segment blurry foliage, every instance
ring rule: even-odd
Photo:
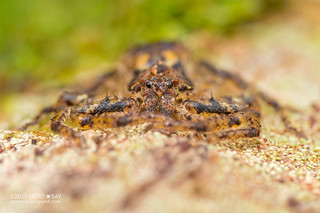
[[[229,33],[238,25],[259,18],[268,12],[282,5],[284,0],[173,0],[150,1],[144,0],[58,0],[0,0],[0,89],[21,90],[30,82],[51,79],[64,80],[71,76],[74,71],[116,59],[121,53],[134,44],[160,40],[178,40],[182,36],[194,31],[205,30],[215,33]]]

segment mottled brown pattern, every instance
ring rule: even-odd
[[[259,102],[264,101],[275,109],[280,116],[287,130],[291,131],[300,136],[304,136],[292,126],[281,106],[274,100],[247,83],[238,76],[229,72],[219,70],[206,62],[194,59],[188,51],[181,44],[172,42],[161,42],[135,48],[126,55],[118,69],[99,78],[95,84],[81,91],[64,93],[56,104],[43,110],[33,121],[25,125],[22,129],[26,129],[31,125],[36,124],[42,115],[52,111],[56,113],[51,122],[51,128],[53,132],[75,139],[82,139],[81,132],[67,125],[68,120],[82,129],[99,129],[116,128],[129,125],[149,124],[146,130],[164,131],[169,134],[180,132],[196,132],[222,139],[241,137],[256,137],[260,135],[260,111]],[[115,90],[121,97],[107,93],[110,89]],[[202,97],[209,91],[211,93],[209,98]],[[228,93],[232,87],[238,92]],[[215,93],[222,90],[228,95]],[[126,87],[129,91],[124,91],[122,87]],[[224,90],[220,88],[225,86]],[[106,92],[107,96],[103,97]]]

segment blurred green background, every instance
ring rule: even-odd
[[[258,20],[273,12],[282,8],[285,4],[284,0],[170,0],[153,1],[139,0],[53,0],[0,0],[0,89],[3,93],[8,92],[21,92],[26,90],[37,82],[44,82],[55,81],[65,83],[70,82],[74,72],[95,67],[101,63],[112,62],[129,47],[135,44],[161,40],[178,40],[182,37],[194,32],[205,31],[227,35],[232,34],[239,25]]]

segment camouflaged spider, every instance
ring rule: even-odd
[[[67,125],[67,119],[83,129],[102,129],[149,123],[148,130],[161,130],[169,133],[183,131],[194,131],[213,135],[219,138],[256,137],[260,135],[260,113],[259,100],[263,100],[272,106],[279,113],[286,129],[302,136],[289,122],[282,107],[275,101],[263,93],[258,91],[234,74],[220,70],[203,61],[195,61],[181,44],[172,42],[163,42],[151,44],[134,49],[126,55],[116,70],[101,77],[93,86],[78,92],[64,93],[56,104],[43,110],[33,121],[25,125],[22,129],[26,129],[31,125],[37,124],[43,114],[50,112],[56,112],[50,124],[52,131],[68,137],[75,138],[81,137],[81,132]],[[116,95],[104,97],[106,91]],[[204,94],[212,93],[210,98],[203,98]],[[227,90],[224,86],[228,85]]]

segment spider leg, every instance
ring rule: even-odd
[[[306,138],[305,134],[301,131],[297,130],[291,123],[289,120],[284,108],[275,100],[270,97],[264,93],[258,90],[244,81],[242,78],[235,74],[226,71],[220,70],[216,68],[210,64],[204,61],[200,61],[200,65],[204,67],[215,75],[222,78],[222,79],[226,79],[230,80],[240,88],[240,89],[248,91],[250,88],[252,96],[256,96],[269,105],[279,114],[283,124],[284,124],[286,130],[290,132],[292,132],[299,137],[301,137]]]
[[[258,137],[260,134],[260,124],[258,119],[255,114],[249,111],[244,111],[242,112],[233,113],[228,115],[224,114],[217,114],[210,117],[199,117],[198,115],[188,114],[184,117],[188,118],[185,120],[167,120],[166,122],[156,121],[152,122],[151,127],[149,127],[149,130],[158,129],[165,129],[170,132],[187,131],[193,131],[205,133],[208,133],[222,139],[232,138],[247,137]]]
[[[53,132],[58,133],[67,137],[74,138],[80,138],[80,132],[70,127],[66,124],[68,119],[69,119],[76,125],[86,129],[95,128],[113,128],[119,126],[119,121],[135,103],[132,99],[122,98],[124,99],[114,98],[106,98],[100,102],[94,103],[88,103],[82,106],[76,107],[69,109],[65,109],[58,112],[51,121],[51,128]]]
[[[93,129],[91,128],[97,129],[116,128],[120,127],[137,125],[145,123],[158,122],[165,123],[168,119],[168,118],[162,115],[156,115],[149,113],[142,114],[136,113],[122,113],[113,112],[109,113],[106,113],[98,115],[94,115],[86,114],[87,115],[73,113],[71,116],[71,120],[77,125],[83,127],[81,128],[89,129]]]
[[[70,110],[63,110],[55,114],[51,121],[51,128],[53,132],[58,133],[67,137],[73,138],[76,139],[80,138],[80,132],[75,130],[72,128],[66,125],[66,120],[69,116],[70,118]]]
[[[134,125],[148,122],[152,123],[147,128],[150,130],[165,130],[169,132],[190,131],[194,131],[207,133],[211,133],[219,138],[255,137],[259,136],[261,130],[260,129],[259,114],[254,111],[256,110],[251,108],[247,100],[242,100],[249,105],[243,105],[235,102],[228,98],[226,98],[228,102],[217,101],[212,98],[208,100],[194,101],[188,100],[178,105],[179,111],[175,112],[177,113],[175,118],[170,118],[162,115],[149,113],[143,113],[124,116],[118,119],[117,126]],[[210,104],[206,104],[207,101]]]
[[[108,112],[94,115],[92,114],[85,114],[78,112],[75,108],[70,110],[64,110],[57,113],[52,120],[51,127],[52,131],[59,134],[72,139],[78,144],[82,144],[84,140],[82,134],[81,136],[81,131],[74,129],[66,124],[69,118],[72,122],[72,123],[84,129],[99,129],[116,128],[131,125],[136,125],[151,122],[155,122],[164,123],[168,118],[162,115],[155,116],[154,114],[148,113],[141,115],[137,113],[133,114],[122,112]]]
[[[89,97],[85,94],[81,94],[76,92],[64,92],[59,98],[57,102],[53,105],[47,107],[40,111],[40,113],[34,117],[31,121],[25,124],[21,127],[20,126],[19,130],[23,131],[27,129],[31,126],[37,125],[42,118],[48,114],[53,112],[57,112],[62,109],[68,106],[72,106],[80,103],[84,101],[84,100]]]
[[[198,101],[189,100],[183,101],[179,107],[178,119],[181,120],[179,125],[181,129],[188,129],[203,132],[209,132],[214,134],[220,138],[245,137],[255,137],[260,135],[260,121],[259,123],[260,116],[259,109],[255,99],[251,98],[239,97],[240,100],[235,101],[227,97],[225,97],[218,100],[211,98],[206,100],[202,99]]]
[[[90,93],[92,93],[100,87],[102,86],[105,80],[113,76],[116,72],[117,71],[112,71],[102,75],[96,79],[94,84],[88,88],[83,90],[84,91],[65,92],[59,97],[57,102],[54,104],[45,108],[42,110],[29,122],[20,127],[19,130],[23,131],[29,128],[30,127],[38,124],[40,120],[48,114],[54,112],[58,113],[57,112],[64,108],[69,106],[73,106],[82,103],[86,99],[88,99]]]
[[[234,102],[231,98],[227,97],[225,97],[219,101],[214,99],[212,96],[210,99],[201,99],[200,101],[186,100],[185,103],[186,108],[191,112],[194,113],[206,115],[210,116],[212,113],[227,114],[238,112],[242,110],[247,106]]]
[[[300,131],[295,128],[289,120],[287,115],[285,112],[284,108],[275,100],[271,98],[265,94],[261,92],[258,93],[258,94],[260,98],[272,107],[273,107],[275,111],[279,114],[283,124],[284,124],[285,128],[290,132],[292,132],[296,135],[303,138],[307,138],[303,131]]]
[[[215,75],[223,79],[227,79],[230,80],[236,84],[239,88],[243,89],[247,89],[249,88],[249,84],[245,82],[242,78],[237,75],[233,73],[222,70],[217,69],[217,68],[210,64],[204,61],[201,61],[200,64],[200,66],[202,66],[208,70]]]
[[[84,93],[91,93],[97,90],[103,85],[105,81],[111,77],[113,77],[117,72],[118,71],[114,70],[110,72],[108,72],[100,76],[96,79],[94,84],[88,88],[84,90]]]
[[[90,103],[81,107],[80,107],[75,110],[75,113],[89,114],[94,115],[98,115],[107,112],[123,112],[126,110],[131,108],[137,104],[137,100],[136,102],[133,98],[123,98],[121,99],[116,97],[112,98],[107,97],[101,101],[97,103]]]

